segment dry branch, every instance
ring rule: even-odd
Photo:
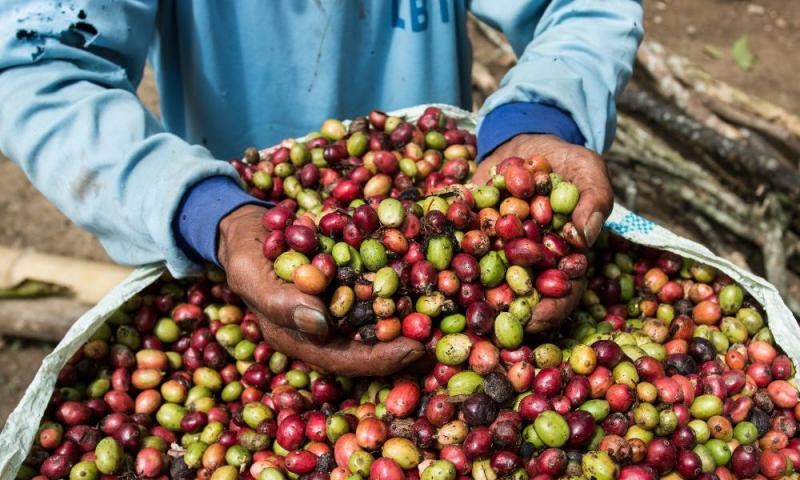
[[[795,170],[787,168],[774,158],[752,148],[744,142],[738,142],[721,136],[714,130],[702,124],[681,110],[643,89],[634,87],[626,89],[619,99],[620,109],[644,119],[649,123],[656,126],[664,134],[670,136],[680,143],[689,146],[694,146],[722,161],[726,162],[726,166],[745,176],[748,180],[774,187],[779,191],[794,197],[799,194],[800,173]]]
[[[657,42],[645,42],[637,52],[637,61],[651,77],[658,92],[664,97],[673,101],[677,106],[702,123],[725,137],[737,140],[743,139],[743,135],[737,128],[721,119],[697,98],[688,91],[680,81],[674,75],[667,63],[665,56],[664,48]]]
[[[60,341],[73,323],[91,307],[73,300],[56,297],[52,298],[0,300],[0,335],[6,335],[52,342]]]
[[[670,55],[667,59],[667,64],[676,77],[706,98],[713,101],[712,109],[723,107],[728,111],[736,110],[743,120],[754,124],[763,125],[764,133],[771,133],[772,138],[800,140],[800,116],[795,115],[778,106],[757,97],[752,96],[728,84],[714,78],[700,67],[691,63],[685,57]]]

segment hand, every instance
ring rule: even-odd
[[[516,136],[499,147],[481,162],[473,178],[473,182],[478,185],[484,185],[490,178],[490,169],[505,159],[512,156],[527,158],[533,155],[541,155],[549,162],[555,172],[576,185],[581,193],[579,202],[572,214],[572,220],[584,237],[588,245],[592,245],[601,231],[603,223],[610,213],[613,206],[613,192],[609,181],[605,163],[599,155],[583,147],[571,144],[551,135],[524,134]],[[536,333],[557,326],[577,306],[586,287],[585,279],[571,281],[571,292],[564,298],[543,300],[534,307],[531,319],[526,326],[527,333]]]
[[[220,223],[218,257],[227,275],[228,285],[258,314],[262,335],[277,350],[315,366],[320,366],[330,373],[351,376],[381,376],[393,373],[416,361],[424,354],[424,346],[403,336],[394,341],[370,346],[341,337],[327,338],[333,335],[333,326],[330,321],[325,303],[319,298],[300,292],[293,284],[282,281],[273,270],[272,262],[262,255],[261,246],[265,231],[261,223],[261,218],[266,209],[251,204],[239,208],[225,217]]]

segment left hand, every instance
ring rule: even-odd
[[[258,316],[260,328],[264,339],[276,350],[333,374],[349,376],[382,376],[391,374],[415,363],[426,352],[423,345],[409,338],[399,337],[390,342],[382,342],[371,346],[337,334],[329,320],[327,306],[320,298],[303,293],[292,283],[281,280],[274,271],[273,264],[262,253],[261,244],[266,231],[260,222],[266,208],[253,205],[245,205],[226,216],[219,224],[219,238],[218,259],[226,272],[228,284]]]
[[[601,157],[594,152],[581,146],[571,144],[551,135],[535,134],[522,134],[514,137],[496,149],[481,162],[472,180],[476,185],[485,185],[490,179],[490,169],[505,159],[512,156],[527,158],[533,155],[542,155],[550,164],[554,172],[576,185],[581,193],[579,202],[572,214],[572,221],[583,235],[588,245],[592,245],[597,238],[613,206],[613,193],[609,180],[605,163]],[[526,326],[527,333],[535,333],[555,327],[563,321],[577,306],[586,287],[586,280],[573,280],[570,292],[566,297],[558,299],[544,299],[534,307],[531,319]]]

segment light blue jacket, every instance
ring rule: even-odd
[[[182,276],[198,266],[179,244],[173,222],[185,193],[201,180],[220,175],[236,178],[236,172],[223,160],[238,155],[246,145],[266,146],[315,129],[328,117],[348,118],[375,109],[390,110],[435,101],[471,108],[471,51],[465,28],[468,10],[506,35],[520,60],[481,109],[482,116],[505,104],[524,102],[558,107],[575,123],[587,147],[601,152],[612,142],[615,126],[615,97],[630,77],[635,51],[642,35],[642,3],[629,0],[247,0],[1,0],[0,5],[0,149],[21,166],[35,186],[74,221],[96,234],[114,260],[133,265],[165,260],[173,273]],[[148,112],[134,94],[148,56],[156,72],[163,116],[160,121]],[[523,124],[513,132],[549,130]]]

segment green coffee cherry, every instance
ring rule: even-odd
[[[292,275],[298,266],[309,264],[310,262],[306,256],[298,252],[291,251],[287,251],[278,256],[273,263],[273,266],[276,273],[280,278],[288,282],[292,282]]]
[[[505,280],[514,293],[521,296],[531,293],[533,289],[533,282],[529,273],[525,268],[517,265],[512,265],[505,271]]]
[[[745,327],[750,335],[755,335],[764,325],[764,320],[760,313],[754,309],[750,308],[741,308],[736,314],[736,319],[740,321]]]
[[[490,207],[494,207],[499,202],[500,192],[496,187],[490,186],[478,186],[473,193],[476,208],[479,209]]]
[[[349,155],[353,157],[361,157],[368,151],[369,145],[369,138],[367,134],[358,130],[349,136],[346,146]]]
[[[337,242],[333,247],[331,253],[335,262],[337,266],[346,266],[351,260],[350,249],[352,248],[347,243],[343,242]]]
[[[734,314],[740,309],[744,299],[744,292],[740,286],[735,284],[730,284],[722,288],[719,294],[719,303],[722,313],[730,315],[730,314]]]
[[[504,279],[506,269],[500,256],[496,251],[490,251],[479,260],[480,274],[480,283],[485,287],[490,288],[499,285]]]
[[[534,428],[538,436],[544,444],[550,447],[560,447],[567,443],[570,435],[569,426],[562,416],[555,412],[547,410],[538,415],[534,422]]]
[[[613,480],[616,476],[618,472],[618,467],[606,452],[602,451],[592,451],[582,456],[581,465],[583,473],[586,478],[600,480]]]
[[[311,159],[310,153],[306,145],[297,141],[290,149],[290,160],[292,164],[298,166],[302,166],[308,163]]]
[[[457,373],[450,378],[447,385],[447,391],[450,396],[464,395],[468,395],[477,391],[483,386],[483,377],[476,373],[471,371],[463,371]]]
[[[359,251],[360,257],[365,267],[370,271],[376,272],[387,264],[388,260],[385,248],[378,240],[372,239],[367,239],[362,242]]]
[[[187,412],[185,408],[179,405],[168,403],[163,403],[156,414],[156,419],[159,424],[165,428],[172,431],[180,431],[180,423]]]
[[[462,314],[452,314],[443,318],[440,323],[440,328],[444,334],[453,334],[462,332],[466,326],[466,317]]]
[[[391,298],[396,292],[399,286],[399,277],[393,268],[387,266],[380,269],[376,272],[373,284],[373,294],[378,297],[383,298]]]
[[[117,441],[110,437],[106,437],[99,441],[95,449],[95,464],[99,472],[103,474],[110,475],[118,472],[122,465],[124,453],[122,448]]]
[[[447,236],[436,236],[429,239],[426,254],[426,260],[432,264],[439,271],[446,269],[448,267],[453,256],[453,246],[450,240]]]
[[[383,226],[394,228],[398,228],[402,226],[405,219],[405,208],[399,200],[392,198],[386,198],[380,202],[377,211],[378,218]]]
[[[244,405],[242,412],[242,416],[246,424],[255,430],[263,421],[274,418],[273,412],[267,406],[260,402],[252,402]]]
[[[573,184],[567,181],[563,181],[557,184],[554,184],[550,196],[550,201],[553,212],[565,215],[570,215],[577,205],[580,195],[578,188]]]
[[[353,452],[348,461],[348,467],[351,473],[362,476],[364,479],[369,477],[370,468],[374,460],[371,454],[362,450]]]
[[[267,191],[271,189],[273,185],[273,179],[271,175],[265,171],[261,170],[257,170],[252,177],[253,184],[260,190]]]
[[[436,344],[436,357],[438,361],[446,365],[459,365],[467,360],[471,351],[472,343],[470,339],[467,335],[459,333],[451,333],[443,336]]]
[[[500,347],[510,349],[515,349],[521,345],[524,337],[523,325],[508,312],[502,312],[495,318],[494,331],[497,342]]]
[[[95,462],[91,461],[81,461],[73,466],[70,471],[69,480],[96,480],[100,477],[100,473]]]
[[[341,121],[337,119],[326,119],[320,128],[320,133],[327,139],[335,142],[344,138],[347,134],[347,129]]]
[[[421,480],[455,480],[457,477],[457,473],[453,464],[445,460],[438,460],[427,466],[421,475]]]
[[[608,401],[600,399],[591,399],[593,400],[588,400],[581,404],[578,409],[590,413],[596,422],[602,422],[610,413],[610,407]]]
[[[708,420],[711,417],[717,415],[721,415],[723,411],[723,403],[717,396],[710,394],[704,394],[695,398],[690,408],[690,412],[692,416],[698,419]]]

